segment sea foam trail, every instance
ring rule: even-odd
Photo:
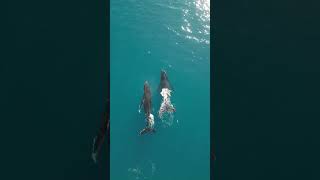
[[[163,88],[160,94],[161,94],[162,98],[163,96],[161,106],[158,113],[159,114],[159,118],[161,119],[163,118],[163,114],[166,112],[170,113],[171,115],[174,111],[175,113],[175,109],[171,102],[170,98],[171,96],[171,90],[167,88]]]

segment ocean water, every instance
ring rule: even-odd
[[[176,1],[160,0],[149,1],[143,0],[138,1],[134,0],[125,1],[121,0],[111,0],[111,14],[110,25],[111,29],[110,90],[110,147],[110,176],[112,180],[148,179],[159,180],[181,179],[188,180],[200,179],[204,180],[210,178],[210,51],[210,2],[206,0],[180,0]],[[170,81],[174,89],[171,100],[177,111],[171,119],[167,117],[162,122],[157,115],[161,102],[161,95],[157,90],[160,80],[160,69],[166,70]],[[153,111],[157,133],[138,136],[138,132],[145,126],[144,112],[139,113],[139,106],[143,93],[143,83],[147,80],[151,86]]]

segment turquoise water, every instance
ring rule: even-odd
[[[110,92],[110,100],[111,104],[110,115],[111,129],[110,176],[112,180],[147,179],[161,180],[168,179],[180,179],[189,180],[199,179],[204,180],[210,178],[210,108],[210,67],[210,42],[209,1],[168,1],[164,0],[146,1],[135,1],[111,0],[111,31]],[[165,125],[157,115],[161,101],[160,94],[157,90],[160,78],[160,69],[165,69],[174,89],[171,100],[177,110],[172,119],[166,119],[166,121],[172,120],[170,125]],[[143,84],[146,79],[149,83],[152,91],[153,111],[157,133],[138,136],[138,132],[145,126],[144,113],[139,113],[138,108],[143,92]]]

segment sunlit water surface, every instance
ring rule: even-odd
[[[177,1],[161,0],[150,1],[144,0],[111,0],[111,154],[111,180],[147,179],[162,180],[167,179],[202,180],[209,179],[210,147],[210,112],[209,108],[210,86],[210,50],[210,4],[208,0],[187,1],[181,0]],[[151,86],[153,105],[153,113],[155,117],[155,125],[157,132],[151,135],[138,136],[138,132],[145,126],[144,115],[137,110],[143,93],[143,83],[147,80]],[[161,68],[166,70],[174,90],[171,94],[171,101],[177,111],[171,116],[167,116],[165,120],[161,121],[157,114],[161,103],[161,96],[158,88]]]

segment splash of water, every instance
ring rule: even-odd
[[[154,162],[150,161],[149,162],[145,162],[139,165],[138,165],[134,168],[128,168],[128,171],[130,179],[152,179],[156,171],[156,164]]]
[[[151,162],[150,161],[152,168],[152,177],[154,175],[156,171],[156,167],[155,163]]]
[[[135,167],[137,168],[129,168],[128,171],[133,178],[136,179],[147,179],[144,175],[142,171],[139,167]]]
[[[159,117],[165,125],[171,126],[173,122],[174,117],[173,114],[175,111],[175,109],[171,102],[171,98],[170,100],[171,94],[171,90],[167,88],[163,88],[160,94],[161,94],[162,98],[162,102],[159,111],[158,110]],[[169,117],[165,116],[168,115],[169,115]]]

